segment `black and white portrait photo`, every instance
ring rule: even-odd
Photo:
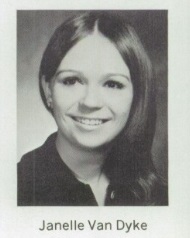
[[[167,74],[168,68],[167,10],[69,10],[17,10],[17,148],[18,159],[17,176],[17,206],[168,206],[168,124],[167,120],[168,100],[168,89]]]

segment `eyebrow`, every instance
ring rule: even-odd
[[[126,78],[128,81],[132,81],[131,80],[130,74],[129,76],[124,74],[118,73],[109,73],[105,75],[108,77],[118,76]]]
[[[80,71],[76,70],[69,69],[67,70],[61,70],[56,73],[55,76],[56,78],[59,74],[64,73],[73,73],[82,75],[85,79],[86,78],[84,74]],[[129,82],[131,82],[131,78],[129,74],[129,76],[125,74],[119,73],[109,73],[104,75],[106,76],[104,77],[111,77],[118,76],[126,78]]]
[[[74,70],[73,70],[67,69],[69,70],[61,70],[57,72],[56,72],[55,76],[56,78],[59,74],[64,73],[78,73],[82,75],[83,75],[82,72]]]

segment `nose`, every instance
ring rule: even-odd
[[[101,94],[98,89],[98,88],[92,85],[93,86],[88,86],[85,91],[83,96],[79,102],[79,105],[84,108],[85,106],[85,108],[94,109],[100,109],[103,105]]]

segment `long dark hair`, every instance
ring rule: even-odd
[[[120,17],[116,13],[107,11],[89,11],[80,14],[69,19],[56,29],[44,53],[41,63],[39,75],[40,83],[40,91],[42,99],[47,109],[49,110],[42,87],[42,78],[49,82],[54,75],[61,61],[68,51],[80,40],[93,33],[95,26],[97,26],[98,30],[115,45],[123,58],[127,66],[129,67],[134,90],[134,94],[132,106],[127,124],[122,132],[116,140],[112,150],[105,163],[105,170],[110,180],[114,184],[125,186],[130,189],[135,201],[139,201],[139,204],[154,204],[158,195],[155,188],[159,185],[160,181],[154,168],[151,157],[151,149],[155,130],[156,108],[155,104],[152,68],[149,58],[140,40],[132,26],[128,24]]]

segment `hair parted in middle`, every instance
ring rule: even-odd
[[[122,17],[120,17],[117,11],[87,11],[84,13],[80,13],[70,18],[58,27],[51,38],[42,58],[39,75],[40,91],[42,99],[47,109],[49,110],[43,90],[42,85],[43,76],[48,83],[54,76],[59,65],[69,50],[78,42],[94,32],[95,28],[104,36],[113,43],[121,55],[124,61],[129,68],[134,91],[133,101],[128,121],[123,131],[118,137],[111,153],[111,160],[109,157],[105,164],[110,175],[110,179],[112,179],[114,172],[118,182],[125,183],[126,179],[132,184],[136,181],[142,189],[142,192],[147,201],[154,179],[156,182],[156,176],[151,158],[151,150],[153,138],[155,130],[155,110],[154,89],[151,63],[147,54],[142,44],[133,27],[128,24]],[[133,188],[137,197],[137,189]]]

